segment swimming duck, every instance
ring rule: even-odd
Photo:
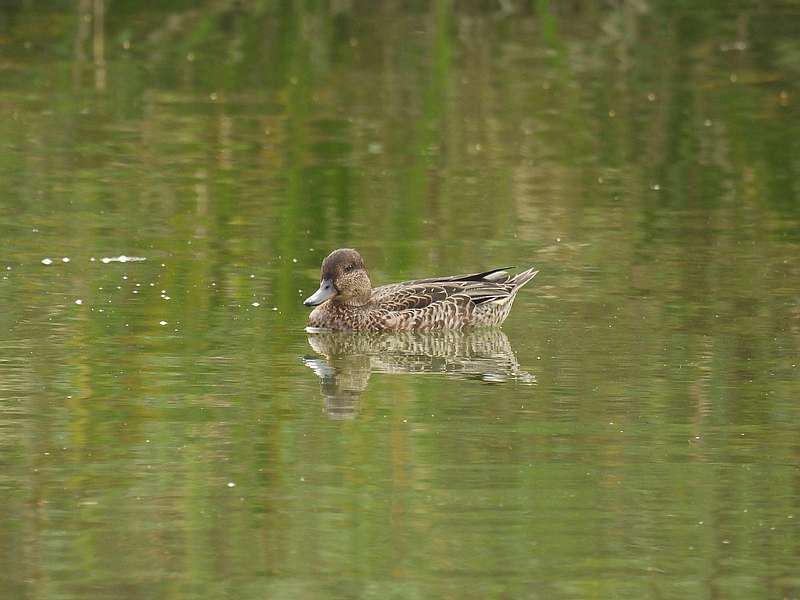
[[[321,281],[319,289],[303,302],[307,306],[316,306],[309,316],[308,326],[315,328],[357,331],[399,331],[460,330],[466,327],[500,325],[507,318],[517,291],[538,273],[532,267],[512,277],[502,267],[479,273],[421,279],[386,285],[373,288],[362,257],[355,249],[336,249],[324,259],[321,269]]]

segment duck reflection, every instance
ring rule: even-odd
[[[321,388],[327,414],[333,418],[353,418],[358,412],[360,395],[366,389],[372,373],[407,374],[437,373],[476,379],[493,383],[513,381],[529,384],[535,383],[535,377],[520,368],[508,338],[501,330],[488,328],[463,332],[447,331],[425,333],[415,332],[381,333],[317,331],[309,330],[308,343],[320,357],[304,357],[303,362],[314,371],[321,380]]]

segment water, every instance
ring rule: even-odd
[[[0,306],[0,595],[4,598],[799,598],[800,523],[800,248],[798,76],[800,11],[792,5],[621,3],[616,8],[523,2],[438,4],[164,2],[142,9],[135,3],[79,0],[47,3],[11,2],[0,8]],[[340,245],[359,248],[376,283],[510,265],[540,268],[500,332],[382,336],[308,334],[302,300],[317,287],[321,258]]]

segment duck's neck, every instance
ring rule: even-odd
[[[371,296],[371,292],[365,295],[357,295],[346,297],[337,296],[332,299],[331,303],[338,307],[345,307],[349,309],[354,308],[362,308],[368,306]]]
[[[344,291],[333,297],[332,302],[336,305],[349,309],[354,308],[361,308],[368,305],[372,296],[372,289],[371,282],[364,272],[357,280],[356,285],[345,287]]]

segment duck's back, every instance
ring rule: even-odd
[[[379,314],[383,329],[392,331],[417,330],[461,329],[468,326],[497,325],[502,323],[508,315],[517,291],[537,273],[530,269],[511,278],[503,267],[480,273],[422,279],[381,286],[373,290],[370,303]]]

